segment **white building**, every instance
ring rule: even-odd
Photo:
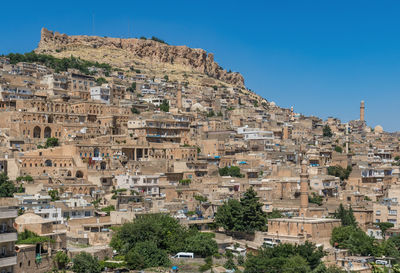
[[[99,86],[91,87],[90,90],[91,99],[94,100],[99,101],[103,103],[109,104],[110,102],[110,87],[107,85],[101,85],[103,86]]]
[[[120,189],[134,190],[136,192],[151,196],[159,196],[160,191],[159,190],[159,183],[160,175],[136,175],[122,174],[124,175],[119,175],[115,177],[117,182],[117,187]]]
[[[265,146],[266,150],[272,150],[273,148],[274,133],[271,131],[267,131],[257,128],[250,128],[246,125],[247,126],[237,128],[237,133],[244,136],[244,140],[250,141],[253,140],[260,140],[264,141]]]
[[[62,213],[61,208],[57,208],[53,206],[52,206],[48,208],[36,209],[34,209],[34,213],[40,216],[44,219],[53,221],[53,224],[63,224],[64,220],[63,216],[62,218]]]

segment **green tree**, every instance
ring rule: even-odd
[[[59,145],[59,141],[58,138],[50,137],[51,138],[47,138],[45,146],[47,148],[51,147],[55,147]]]
[[[28,175],[24,176],[20,176],[16,178],[16,181],[19,182],[24,181],[28,182],[32,182],[33,180],[32,176]]]
[[[297,255],[289,258],[288,257],[286,261],[283,265],[282,268],[282,272],[289,273],[305,273],[310,272],[310,268],[306,260],[302,257],[298,255]]]
[[[101,273],[102,270],[98,260],[97,257],[94,257],[88,253],[84,252],[82,252],[78,254],[72,259],[73,264],[72,271],[78,273]]]
[[[97,85],[101,85],[109,82],[105,79],[106,78],[100,77],[96,79],[96,81]]]
[[[196,232],[196,234],[192,236],[190,236],[185,240],[186,250],[202,257],[206,257],[211,256],[214,254],[218,253],[218,246],[216,242],[213,238],[215,235],[212,233],[206,233]]]
[[[283,217],[282,213],[277,210],[278,209],[273,209],[272,212],[268,213],[267,214],[267,219],[272,219],[281,218]]]
[[[140,112],[136,107],[132,107],[131,110],[132,113],[135,114],[140,114]]]
[[[340,204],[338,208],[334,213],[334,218],[342,220],[341,221],[342,226],[352,226],[356,227],[357,225],[357,223],[353,213],[353,211],[351,205],[349,209],[345,209],[343,205],[344,204]]]
[[[16,189],[14,185],[9,179],[5,172],[1,172],[0,175],[0,197],[13,197],[13,195],[16,191]]]
[[[60,199],[59,197],[59,193],[57,189],[51,189],[53,190],[49,190],[48,193],[50,195],[51,199],[51,201],[55,201]]]
[[[246,229],[243,225],[243,209],[241,204],[238,200],[234,199],[230,199],[219,207],[217,212],[215,216],[215,223],[219,226],[223,227],[225,230],[232,231],[243,231]]]
[[[163,101],[160,106],[160,110],[165,112],[169,112],[169,106],[170,108],[169,103],[167,100],[163,100]]]
[[[171,254],[181,251],[186,248],[184,242],[186,237],[188,236],[187,230],[177,222],[179,221],[167,215],[157,214],[149,214],[137,218],[132,222],[127,223],[118,228],[113,235],[110,245],[115,249],[122,254],[128,253],[138,242],[151,241],[155,243],[157,247],[166,251]]]
[[[55,256],[54,255],[53,261],[57,269],[65,269],[67,264],[68,264],[70,260],[68,256],[65,252],[61,251],[58,251]]]
[[[342,147],[340,146],[335,146],[335,149],[334,150],[338,153],[342,153],[343,151]]]
[[[258,251],[258,255],[248,254],[245,264],[245,273],[256,273],[263,272],[267,273],[271,272],[310,272],[318,267],[322,264],[321,259],[325,254],[321,247],[316,247],[315,244],[308,242],[302,245],[280,244],[273,248],[261,247]]]
[[[382,235],[383,238],[385,239],[387,229],[394,227],[394,224],[389,222],[382,222],[378,223],[375,223],[375,225],[379,227],[381,231]]]
[[[126,255],[126,263],[130,269],[138,270],[147,268],[151,267],[164,266],[168,266],[170,263],[167,253],[163,250],[158,248],[155,242],[151,241],[144,241],[142,242],[138,242],[133,249],[130,250]]]
[[[327,170],[328,170],[328,175],[332,175],[336,177],[338,177],[343,181],[347,179],[352,171],[352,167],[351,166],[347,166],[347,168],[344,168],[340,166],[329,166]]]
[[[114,205],[110,205],[108,206],[103,208],[100,210],[107,213],[107,216],[109,216],[111,211],[115,211],[115,209]]]
[[[356,255],[362,255],[364,256],[380,254],[378,252],[379,250],[378,245],[374,238],[370,237],[363,231],[357,227],[353,226],[340,226],[342,227],[337,227],[333,229],[331,239],[331,245],[332,245],[338,248],[344,249],[348,249],[351,254]]]
[[[256,192],[251,188],[245,192],[244,197],[240,201],[240,202],[234,199],[230,199],[221,206],[218,210],[215,217],[215,223],[220,226],[229,231],[236,231],[253,232],[257,230],[266,230],[266,222],[267,216],[262,210],[262,204],[257,200],[260,199],[256,196]]]
[[[220,168],[219,171],[219,175],[222,176],[227,176],[243,178],[241,177],[245,176],[240,173],[240,168],[236,166],[229,166],[231,167],[225,166],[227,167]]]
[[[318,195],[314,192],[312,192],[312,195],[308,197],[310,203],[313,203],[318,205],[321,206],[323,202],[323,197]]]
[[[243,220],[242,218],[243,223],[246,227],[246,231],[254,231],[259,230],[264,231],[266,228],[266,215],[262,208],[262,204],[258,200],[257,194],[252,187],[244,193],[244,197],[240,201],[242,208],[242,214]]]
[[[212,109],[211,111],[207,113],[207,117],[214,117],[215,115],[215,113]]]
[[[234,262],[232,257],[229,257],[225,263],[224,266],[224,268],[232,270],[233,268],[233,270],[237,270],[237,267],[235,263]]]
[[[330,125],[325,125],[323,128],[323,136],[325,137],[329,137],[329,138],[333,136],[333,134],[330,127],[328,126]]]

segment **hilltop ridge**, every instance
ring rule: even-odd
[[[138,65],[144,62],[160,69],[177,68],[186,71],[191,71],[204,74],[210,77],[237,87],[244,87],[244,77],[239,73],[226,71],[214,61],[214,55],[205,51],[204,49],[195,49],[184,46],[174,46],[163,43],[157,41],[133,38],[126,39],[81,35],[75,35],[71,36],[47,30],[46,28],[42,28],[41,33],[41,38],[38,47],[34,52],[41,53],[45,53],[59,57],[63,57],[72,55],[90,60],[98,60],[100,59],[117,67],[125,67],[133,65]]]

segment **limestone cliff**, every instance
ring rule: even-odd
[[[41,32],[41,39],[36,52],[57,55],[56,52],[68,52],[72,51],[77,52],[81,50],[90,50],[93,58],[93,51],[110,50],[121,50],[126,53],[124,65],[127,65],[132,58],[137,59],[142,59],[152,63],[157,62],[172,65],[183,66],[196,72],[203,73],[208,76],[233,85],[243,87],[244,83],[243,77],[240,73],[232,72],[228,72],[220,67],[215,61],[212,53],[208,53],[202,49],[193,49],[186,46],[173,46],[151,40],[146,40],[133,38],[127,39],[80,35],[76,36],[70,36],[56,32],[53,32],[43,28]],[[99,56],[99,62],[102,56]]]

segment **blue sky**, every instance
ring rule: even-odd
[[[0,17],[0,53],[18,52],[23,53],[36,48],[42,27],[68,34],[83,34],[116,37],[158,36],[171,44],[203,48],[215,54],[215,59],[225,68],[240,72],[244,75],[247,87],[283,107],[294,106],[295,111],[324,118],[335,116],[344,121],[358,119],[360,100],[366,100],[366,121],[370,126],[381,125],[388,131],[400,130],[400,120],[397,116],[400,100],[400,1],[354,1],[348,0],[284,1],[150,1],[73,1],[7,1],[2,4],[2,13]],[[92,22],[94,16],[94,28]]]

